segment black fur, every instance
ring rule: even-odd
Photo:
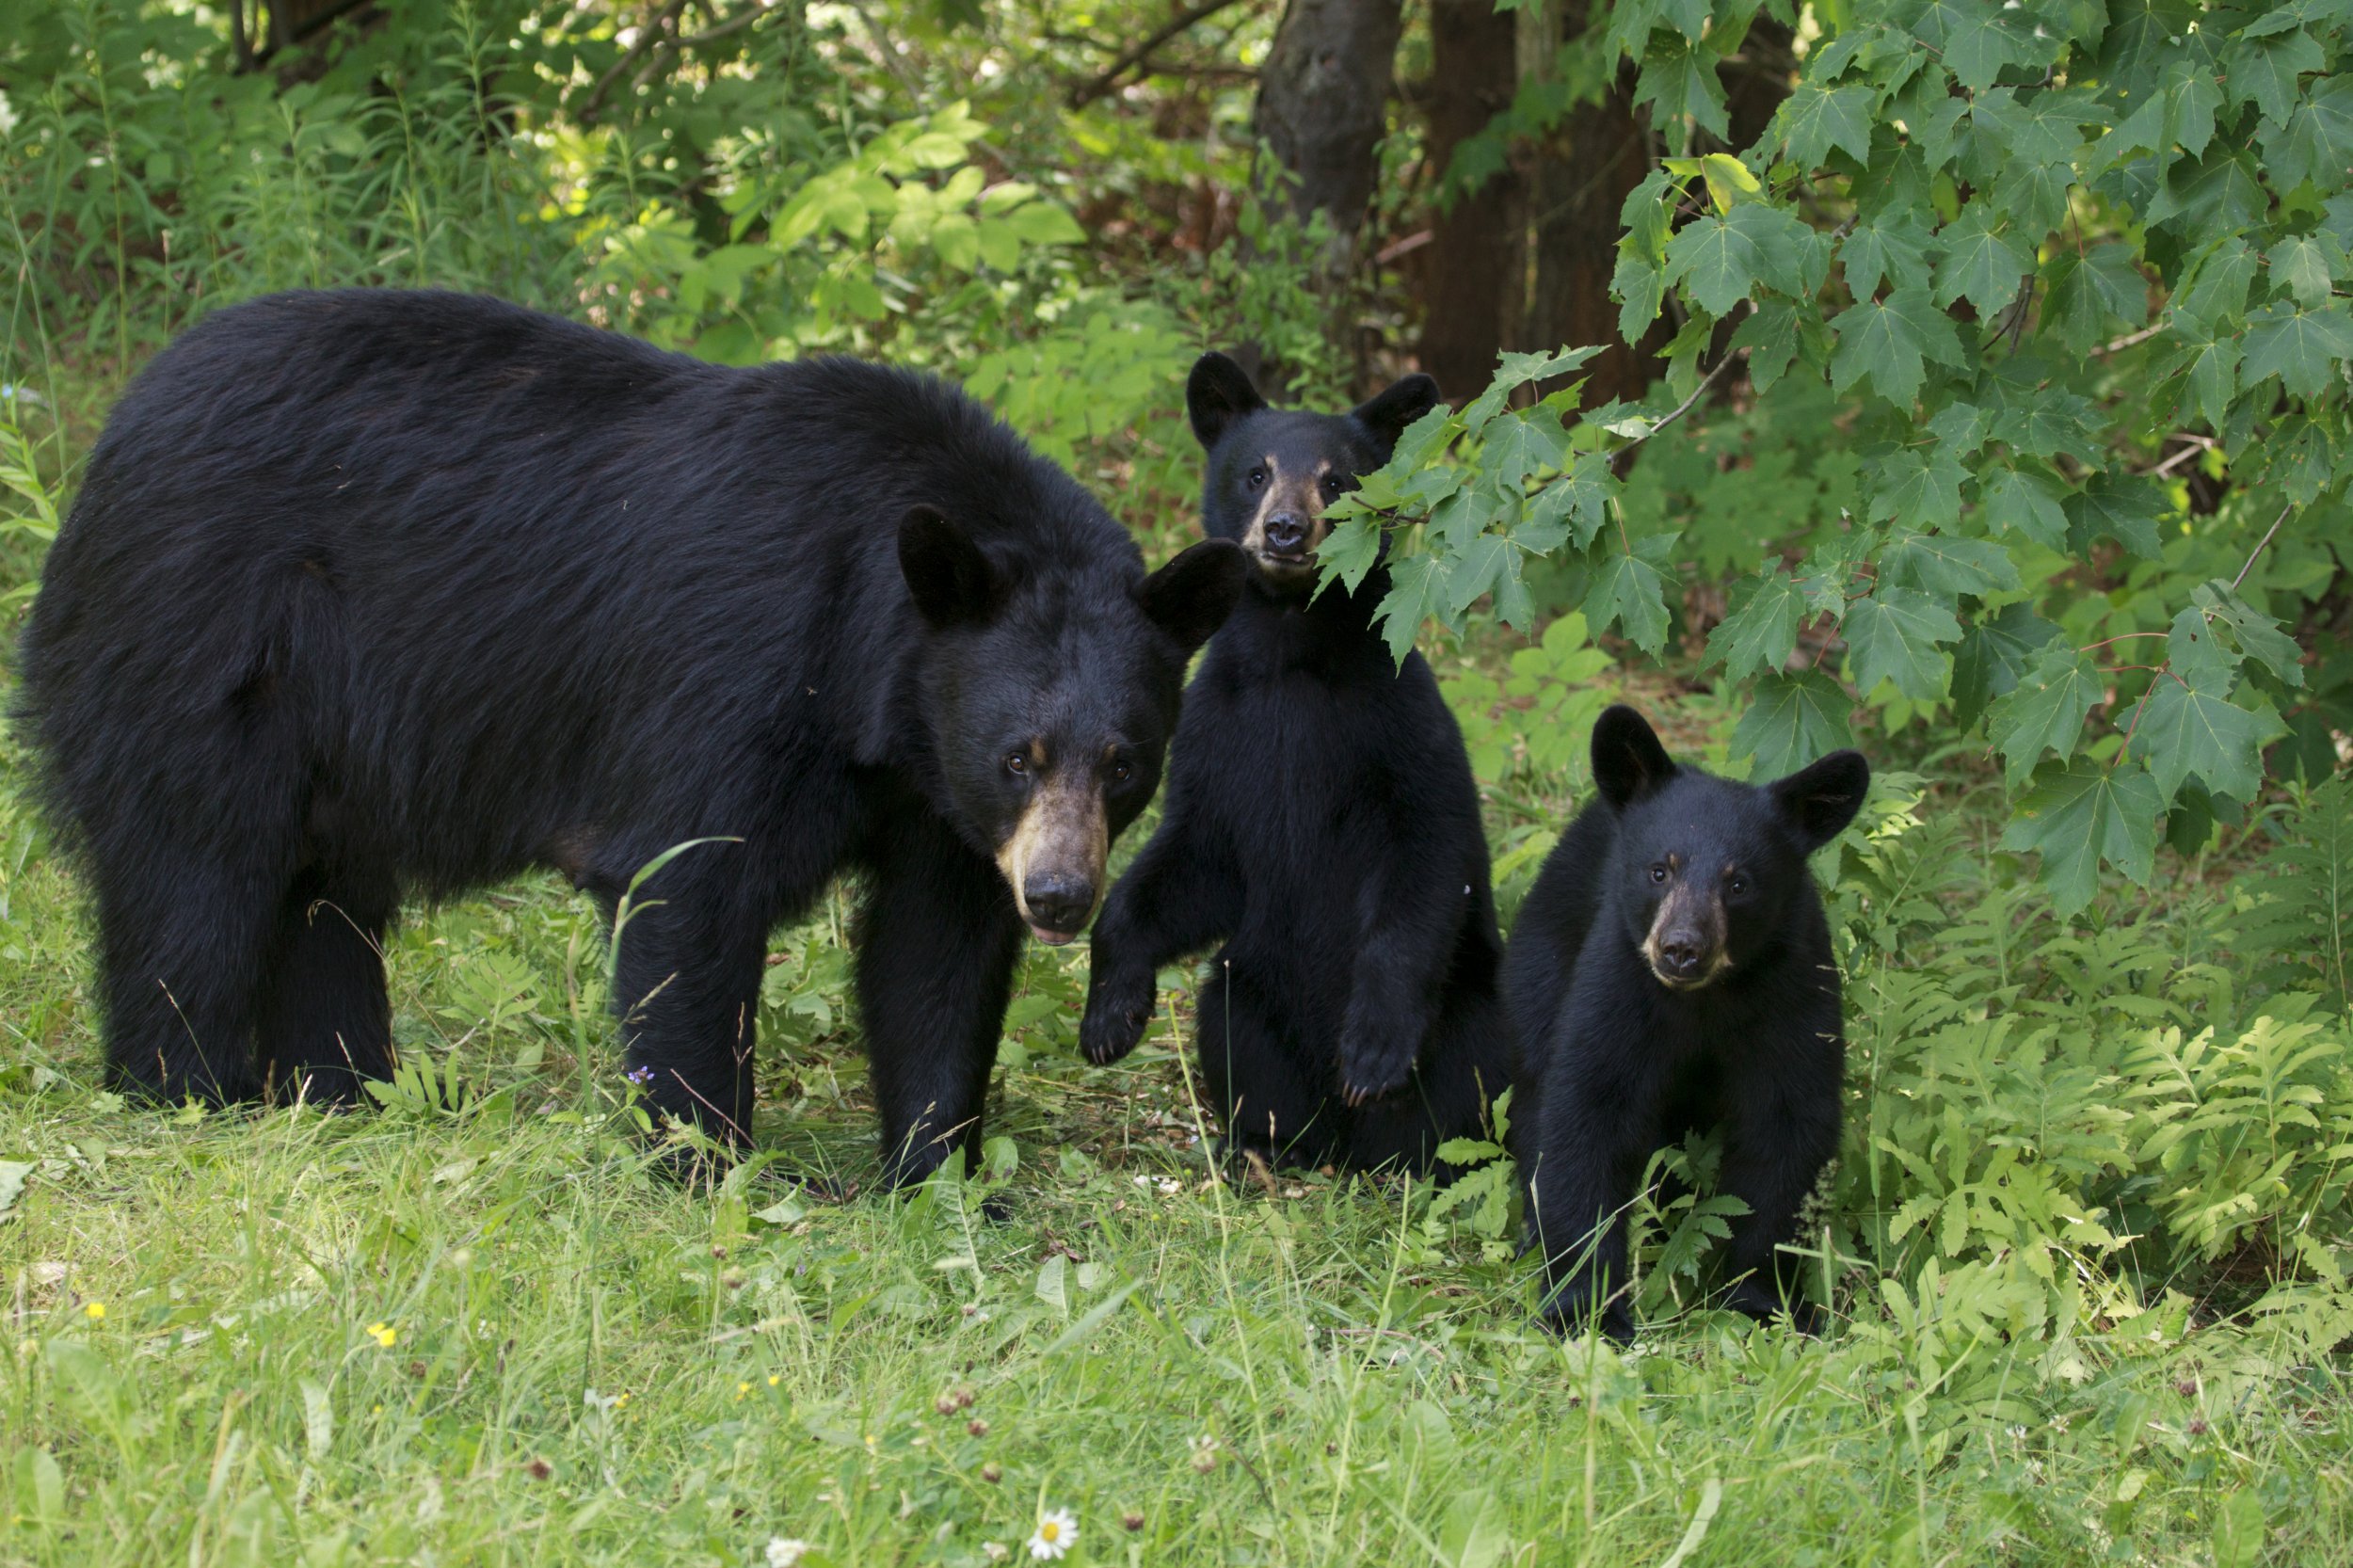
[[[853,866],[866,887],[856,978],[889,1175],[916,1179],[958,1146],[973,1151],[1023,921],[994,856],[1036,781],[1008,773],[1008,754],[1034,742],[1095,769],[1112,835],[1150,796],[1190,652],[1224,615],[1247,568],[1228,546],[1188,552],[1149,580],[1132,540],[1078,485],[943,382],[841,359],[728,370],[491,300],[437,293],[290,293],[218,312],[156,357],[117,408],[52,555],[24,644],[24,723],[44,756],[47,797],[78,841],[95,898],[111,1077],[151,1096],[228,1101],[269,1093],[346,1101],[392,1064],[380,938],[405,894],[440,897],[552,864],[612,909],[641,867],[696,839],[635,893],[615,982],[630,1063],[658,1110],[740,1144],[751,1123],[753,1033],[766,934]]]
[[[1273,1162],[1430,1169],[1438,1143],[1479,1130],[1486,1099],[1503,1089],[1509,1053],[1496,985],[1498,948],[1478,801],[1461,734],[1418,653],[1399,669],[1371,623],[1386,582],[1377,569],[1353,597],[1334,589],[1310,601],[1321,504],[1385,460],[1401,428],[1436,401],[1434,384],[1414,376],[1347,416],[1272,411],[1233,361],[1213,353],[1193,369],[1188,411],[1209,452],[1203,519],[1211,537],[1244,539],[1266,516],[1289,517],[1300,531],[1294,550],[1267,545],[1252,586],[1209,648],[1184,700],[1161,824],[1113,890],[1095,931],[1093,981],[1080,1037],[1090,1060],[1107,1064],[1132,1049],[1149,1021],[1159,967],[1223,942],[1200,999],[1197,1039],[1203,1075],[1234,1145]]]
[[[1816,1315],[1798,1296],[1799,1272],[1775,1247],[1793,1239],[1797,1211],[1838,1145],[1844,1056],[1839,983],[1820,898],[1806,857],[1843,829],[1864,801],[1869,768],[1858,752],[1839,751],[1769,787],[1730,782],[1673,762],[1638,712],[1619,705],[1602,714],[1592,739],[1598,798],[1578,816],[1545,865],[1515,923],[1504,984],[1522,1059],[1514,1072],[1513,1142],[1528,1190],[1531,1243],[1543,1249],[1548,1276],[1545,1313],[1557,1323],[1581,1322],[1600,1303],[1605,1331],[1630,1336],[1623,1213],[1652,1153],[1698,1128],[1721,1128],[1725,1141],[1719,1187],[1749,1204],[1728,1244],[1729,1304],[1763,1319],[1787,1308],[1810,1327]],[[1656,928],[1657,965],[1643,952]]]

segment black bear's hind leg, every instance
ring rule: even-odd
[[[366,1081],[389,1078],[395,1064],[381,944],[396,902],[390,887],[341,881],[312,872],[301,875],[280,907],[257,1010],[259,1062],[266,1091],[280,1101],[343,1107],[363,1103]]]
[[[100,856],[95,871],[108,1081],[125,1094],[172,1104],[190,1098],[215,1106],[252,1099],[259,1088],[253,1064],[254,1007],[275,900],[267,873],[158,843],[116,866]]]
[[[750,1142],[754,1095],[754,1052],[766,920],[743,904],[744,869],[737,845],[704,843],[665,866],[632,898],[618,941],[612,1005],[621,1021],[629,1080],[637,1085],[657,1116],[693,1127],[729,1149],[741,1149]]]
[[[1234,974],[1221,957],[1200,995],[1196,1029],[1198,1059],[1208,1100],[1225,1127],[1225,1158],[1245,1163],[1255,1158],[1271,1167],[1316,1167],[1345,1153],[1343,1110],[1337,1097],[1306,1072],[1299,1046],[1254,991],[1247,979]]]
[[[1008,889],[998,869],[936,829],[906,833],[881,856],[860,920],[856,960],[856,987],[873,1091],[880,1112],[884,1178],[892,1187],[909,1187],[928,1177],[952,1152],[963,1150],[968,1176],[978,1168],[984,1102],[1023,935]]]

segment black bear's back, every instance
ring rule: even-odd
[[[89,827],[107,815],[109,786],[144,773],[164,794],[216,799],[221,779],[257,780],[267,760],[334,795],[428,887],[499,877],[537,856],[548,835],[595,821],[638,820],[650,834],[706,832],[752,779],[822,786],[808,771],[891,762],[920,628],[896,567],[896,523],[917,501],[940,504],[1009,568],[1124,586],[1142,575],[1141,552],[1084,492],[961,392],[931,378],[836,359],[732,370],[493,300],[448,294],[361,290],[278,296],[217,312],[155,358],[111,417],[48,565],[24,640],[24,708],[63,814]]]

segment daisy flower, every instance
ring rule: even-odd
[[[1032,1559],[1039,1560],[1059,1560],[1067,1553],[1078,1536],[1078,1524],[1072,1513],[1064,1509],[1054,1509],[1043,1513],[1028,1545]]]
[[[792,1568],[809,1549],[809,1544],[799,1538],[770,1537],[765,1548],[765,1560],[770,1568]]]

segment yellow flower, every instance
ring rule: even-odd
[[[766,1380],[768,1386],[773,1387],[779,1385],[781,1379],[781,1374],[770,1374]]]
[[[92,1320],[101,1320],[105,1317],[106,1309],[103,1303],[93,1300],[87,1304],[84,1310],[87,1317]]]
[[[748,1382],[739,1382],[736,1396],[738,1400],[744,1398],[750,1389],[751,1385]]]
[[[380,1348],[390,1349],[395,1344],[397,1337],[397,1331],[384,1321],[376,1321],[367,1326],[366,1333],[376,1341]]]

